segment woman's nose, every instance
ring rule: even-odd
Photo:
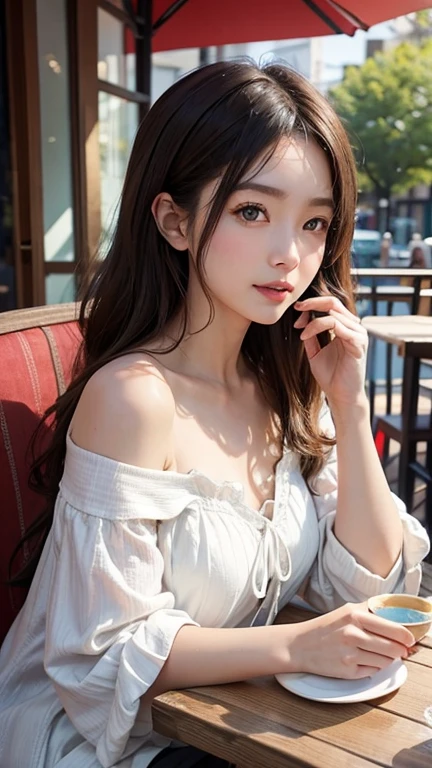
[[[275,244],[270,255],[269,259],[272,266],[276,266],[280,265],[286,267],[290,270],[294,269],[300,262],[300,258],[298,245],[293,237],[283,243]]]

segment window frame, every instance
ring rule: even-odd
[[[74,260],[70,262],[44,261],[43,193],[40,100],[37,27],[37,0],[5,0],[7,40],[14,43],[7,46],[7,70],[9,98],[11,168],[12,178],[13,246],[17,308],[44,305],[46,300],[45,279],[50,274],[74,275],[78,294],[87,284],[97,257],[101,231],[101,207],[98,124],[98,100],[99,90],[139,104],[139,122],[145,116],[150,104],[151,58],[151,0],[136,0],[137,16],[141,21],[140,36],[136,38],[136,90],[130,90],[98,79],[98,42],[97,11],[99,7],[124,23],[131,25],[127,13],[105,0],[66,0],[67,36],[69,64],[69,92],[71,135],[72,189],[74,238]]]

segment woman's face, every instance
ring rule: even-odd
[[[210,243],[204,262],[204,276],[217,312],[219,308],[224,308],[251,322],[270,324],[277,322],[290,305],[296,301],[310,284],[320,267],[324,254],[327,232],[333,215],[333,203],[331,174],[325,153],[313,139],[290,138],[280,142],[273,156],[255,177],[252,173],[229,198]],[[199,236],[217,183],[213,183],[205,188],[201,196],[195,234]]]

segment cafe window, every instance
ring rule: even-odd
[[[133,35],[129,34],[120,20],[101,8],[98,8],[98,79],[135,91],[136,87],[136,45]]]
[[[124,10],[121,2],[105,2],[99,3],[98,14],[98,92],[100,199],[100,218],[102,241],[111,233],[115,222],[119,200],[132,145],[141,119],[148,103],[148,95],[139,90],[139,84],[142,80],[140,69],[142,65],[131,23],[133,21]],[[131,4],[137,12],[138,2]]]
[[[93,261],[100,253],[101,233],[108,231],[115,216],[131,148],[138,126],[150,103],[150,34],[144,22],[149,0],[79,0],[10,0],[6,6],[6,25],[3,18],[5,5],[0,3],[0,147],[0,307],[25,306],[68,301],[77,297],[93,272]],[[5,56],[5,41],[9,56]]]
[[[73,299],[75,291],[73,271],[75,267],[75,243],[72,162],[68,37],[66,0],[37,0],[37,30],[39,73],[41,149],[42,174],[45,281],[46,303],[59,303]]]

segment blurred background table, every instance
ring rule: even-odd
[[[427,483],[426,510],[426,522],[430,531],[432,527],[432,422],[431,415],[418,415],[419,376],[421,359],[432,359],[432,317],[417,315],[408,316],[376,316],[364,317],[362,321],[370,336],[396,346],[399,355],[403,357],[402,408],[400,414],[387,414],[380,416],[374,428],[383,430],[387,437],[398,440],[400,444],[400,450],[398,480],[398,493],[407,505],[408,511],[412,510],[415,476],[419,476]],[[426,456],[426,466],[422,465],[418,462],[416,452],[417,444],[424,441],[427,445]]]

